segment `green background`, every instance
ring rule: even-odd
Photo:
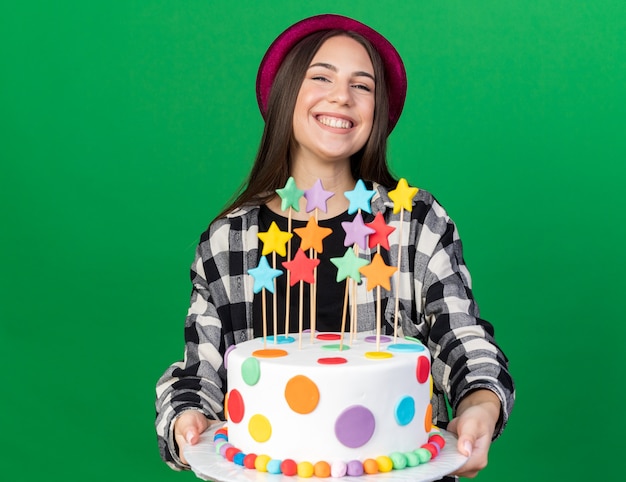
[[[0,6],[0,361],[3,372],[0,399],[0,476],[1,480],[192,481],[193,473],[175,473],[159,461],[153,426],[154,384],[167,365],[183,355],[183,323],[189,296],[188,270],[198,237],[242,181],[256,150],[262,127],[254,92],[255,71],[268,44],[288,25],[310,14],[333,12],[354,16],[384,33],[403,55],[410,87],[403,117],[389,140],[393,172],[436,195],[458,224],[483,315],[496,325],[498,340],[509,356],[518,391],[517,403],[505,434],[492,447],[489,467],[477,478],[482,481],[597,480],[621,473],[624,424],[624,198],[626,147],[626,1],[446,0],[333,2],[247,1],[55,1],[5,2]]]

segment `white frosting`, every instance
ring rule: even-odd
[[[272,358],[253,357],[253,352],[264,349],[264,343],[262,338],[239,344],[227,354],[228,372],[228,437],[231,444],[245,453],[265,454],[273,459],[331,463],[340,461],[363,460],[397,452],[411,452],[427,442],[429,428],[425,423],[430,403],[430,379],[418,381],[418,358],[423,357],[420,363],[430,369],[430,356],[427,349],[415,341],[397,339],[395,344],[410,345],[419,351],[391,351],[393,341],[380,344],[380,352],[393,354],[391,358],[371,359],[366,357],[366,352],[376,352],[376,343],[367,342],[362,334],[349,347],[349,334],[344,334],[344,347],[343,351],[323,349],[323,345],[338,345],[340,340],[324,341],[317,339],[311,344],[310,335],[303,335],[301,350],[295,333],[295,343],[284,344],[268,339],[265,348],[287,351],[287,356]],[[369,440],[360,447],[348,447],[338,440],[335,430],[337,420],[345,409],[356,406],[364,407],[373,415],[375,427]],[[305,376],[313,382],[319,391],[319,401],[311,412],[304,414],[295,412],[285,398],[285,388],[292,377]],[[249,431],[249,422],[254,415],[264,415],[271,427],[271,436],[266,442],[255,441]],[[256,383],[249,385],[251,378],[242,376],[242,366],[250,357],[257,358],[260,375]],[[398,423],[395,410],[403,399],[410,412],[414,405],[414,417],[406,416]],[[326,365],[317,362],[320,358],[344,357],[347,363]],[[243,412],[230,403],[233,390],[238,391],[243,401]],[[235,423],[231,418],[242,414],[241,422]]]

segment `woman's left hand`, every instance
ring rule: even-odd
[[[451,475],[473,478],[488,464],[488,453],[496,425],[500,414],[501,406],[499,398],[491,390],[480,389],[470,393],[460,403],[457,410],[457,416],[449,423],[447,430],[458,435],[457,447],[459,452],[469,457],[466,463]]]

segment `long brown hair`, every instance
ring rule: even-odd
[[[384,65],[377,50],[362,36],[354,32],[339,30],[328,30],[314,33],[306,37],[296,44],[286,56],[277,73],[268,100],[265,127],[254,164],[241,192],[215,219],[220,218],[242,206],[252,204],[264,204],[274,197],[276,189],[282,188],[289,177],[290,150],[293,140],[293,115],[298,94],[305,75],[314,56],[325,41],[334,36],[344,35],[354,39],[366,49],[372,62],[376,81],[375,96],[375,109],[372,130],[366,143],[361,150],[351,157],[351,167],[353,178],[374,181],[387,187],[396,185],[396,180],[389,170],[386,155],[387,147],[389,98],[388,87],[385,77]]]

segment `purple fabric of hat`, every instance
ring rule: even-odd
[[[265,119],[267,108],[267,103],[274,79],[287,53],[303,38],[317,31],[337,29],[356,32],[368,40],[379,53],[384,63],[389,92],[389,133],[393,130],[401,114],[405,101],[407,86],[406,72],[400,55],[389,41],[380,34],[366,25],[348,17],[332,14],[325,14],[307,18],[300,21],[288,28],[275,39],[268,49],[260,65],[258,72],[256,86],[257,100],[261,113]]]

